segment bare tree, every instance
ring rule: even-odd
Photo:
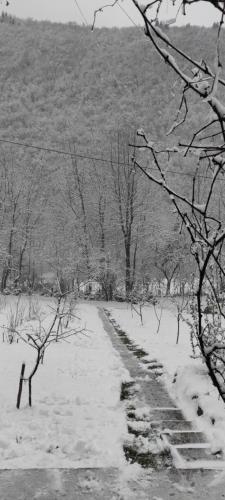
[[[79,169],[78,161],[75,156],[71,156],[71,163],[68,175],[66,186],[66,191],[64,199],[71,210],[74,218],[76,228],[76,232],[82,234],[81,243],[83,247],[83,251],[84,259],[88,275],[90,275],[90,237],[88,223],[88,219],[87,202],[85,190],[85,173]],[[70,147],[71,151],[75,153],[75,148]]]
[[[26,330],[21,333],[21,329],[16,331],[15,332],[18,338],[35,350],[36,354],[34,365],[29,375],[25,377],[25,363],[22,364],[16,405],[19,410],[21,400],[23,384],[24,380],[28,382],[28,398],[29,406],[32,407],[32,381],[40,365],[43,361],[46,349],[54,342],[58,342],[67,340],[70,337],[76,334],[83,332],[83,328],[75,329],[74,327],[68,328],[70,320],[75,317],[73,311],[74,303],[70,302],[69,301],[68,308],[65,303],[66,298],[66,294],[60,293],[57,300],[57,304],[54,310],[53,318],[49,326],[46,329],[40,319],[37,328],[32,330],[30,326],[28,331]],[[64,318],[65,328],[63,328],[63,320]]]
[[[176,246],[173,241],[168,243],[167,245],[163,247],[155,246],[154,259],[154,264],[155,268],[159,270],[161,274],[166,280],[166,295],[169,295],[171,291],[171,284],[176,275],[179,270],[180,264],[180,253],[177,252]]]
[[[2,235],[4,235],[4,257],[2,265],[1,286],[1,292],[3,292],[7,286],[8,280],[13,268],[13,255],[16,231],[20,213],[19,207],[23,189],[20,180],[16,175],[16,170],[15,159],[12,154],[7,155],[2,151],[1,167],[3,198],[2,208]]]
[[[125,285],[126,297],[128,300],[133,289],[136,279],[139,248],[140,239],[139,236],[143,222],[145,198],[144,195],[145,190],[142,184],[142,180],[138,174],[136,168],[132,164],[131,160],[132,156],[132,152],[128,149],[127,144],[128,138],[127,134],[118,132],[116,145],[112,145],[111,159],[112,195],[116,213],[114,217],[115,223],[122,234],[122,241],[124,250],[125,272]]]
[[[187,313],[188,309],[189,301],[189,296],[185,296],[184,290],[183,288],[181,295],[179,296],[174,296],[171,298],[172,302],[175,307],[175,314],[177,322],[177,326],[176,343],[177,344],[179,343],[180,333],[180,325],[181,321],[186,321],[183,314]]]

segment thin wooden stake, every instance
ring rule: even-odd
[[[18,410],[20,407],[21,398],[23,385],[24,377],[25,367],[25,363],[22,363],[20,378],[19,385],[18,393],[17,398],[17,404],[16,406]]]

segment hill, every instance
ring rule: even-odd
[[[131,160],[126,142],[133,142],[136,127],[144,127],[154,140],[163,140],[176,113],[180,95],[178,85],[169,69],[165,79],[165,68],[140,28],[102,29],[91,30],[71,23],[64,25],[47,22],[24,21],[3,15],[0,24],[0,139],[37,145],[42,147],[84,155],[89,158],[77,158],[8,144],[1,144],[1,162],[2,176],[1,237],[0,259],[2,271],[2,289],[10,278],[38,276],[51,265],[63,275],[77,276],[81,279],[88,274],[103,273],[103,279],[123,274],[129,266],[131,274],[141,273],[141,269],[151,268],[148,248],[154,249],[156,243],[164,247],[172,239],[175,222],[167,203],[157,189],[151,187],[136,173],[128,178],[136,187],[133,193],[134,217],[129,220],[124,234],[121,217],[118,184],[123,185],[122,211],[125,218],[128,199],[127,172],[118,175],[122,162]],[[189,27],[170,28],[168,32],[170,38],[197,60],[202,57],[213,63],[216,29]],[[177,132],[190,137],[205,111],[204,104],[197,104],[192,99],[185,127]],[[185,187],[184,178],[174,172],[180,168],[178,163],[171,174],[171,182]],[[129,264],[124,264],[128,256],[126,246],[127,238],[130,242]],[[115,163],[112,169],[112,157]]]

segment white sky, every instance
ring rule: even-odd
[[[80,24],[84,23],[81,13],[78,8],[79,6],[88,24],[92,24],[94,10],[105,4],[112,3],[114,0],[9,0],[10,4],[7,10],[9,13],[23,18],[32,18],[40,20],[48,20],[60,22],[65,22],[74,21]],[[117,5],[114,8],[108,7],[104,12],[99,14],[95,24],[99,27],[104,26],[110,27],[113,26],[129,26],[133,24],[122,10],[122,7],[136,24],[142,24],[140,16],[135,8],[132,4],[132,0],[119,0],[121,8]],[[177,24],[195,24],[209,26],[220,18],[214,8],[209,5],[205,2],[201,2],[201,4],[195,4],[187,9],[187,16],[179,15]],[[163,14],[163,18],[173,18],[178,8],[171,8],[172,0],[165,0],[165,6]],[[147,0],[141,0],[141,3],[146,4]]]

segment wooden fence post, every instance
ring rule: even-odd
[[[16,406],[18,410],[20,408],[20,404],[21,400],[22,390],[24,378],[25,367],[25,363],[22,363],[20,378],[19,385],[18,393],[17,398],[17,404]]]

